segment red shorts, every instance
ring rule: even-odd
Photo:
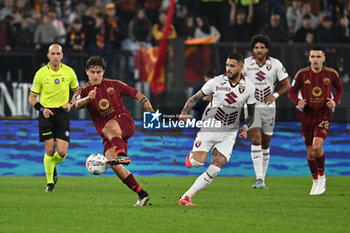
[[[309,122],[303,121],[301,122],[302,128],[302,133],[305,145],[307,146],[311,146],[313,142],[313,138],[316,137],[320,137],[324,139],[327,137],[331,123],[330,119],[324,119],[326,120],[308,121]]]
[[[117,121],[121,129],[122,133],[122,138],[124,143],[125,149],[127,152],[127,147],[128,139],[134,134],[135,128],[133,119],[129,116],[125,114],[121,114],[117,116],[113,118],[111,118]],[[103,128],[104,127],[98,127],[98,134],[103,138],[104,152],[104,153],[109,149],[113,146],[112,145],[110,141],[106,138],[104,137],[102,132]]]

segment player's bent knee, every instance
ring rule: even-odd
[[[207,170],[206,171],[208,175],[212,178],[216,177],[219,172],[220,172],[221,168],[219,168],[219,167],[212,164],[207,168]]]

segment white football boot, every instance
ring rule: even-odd
[[[309,195],[317,195],[318,187],[318,179],[313,179],[313,184],[310,192]]]
[[[319,182],[318,180],[318,185],[317,194],[315,195],[320,195],[324,193],[326,190],[326,179],[325,175],[321,176],[319,174],[318,178]]]

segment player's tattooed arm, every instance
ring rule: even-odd
[[[187,101],[184,107],[181,112],[179,119],[183,121],[186,121],[188,117],[188,111],[201,99],[205,96],[201,90],[200,90]]]
[[[136,96],[136,98],[139,102],[143,108],[144,108],[148,111],[153,112],[154,110],[150,102],[142,93],[138,92]]]

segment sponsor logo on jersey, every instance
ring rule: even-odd
[[[329,85],[330,81],[330,80],[327,76],[326,79],[325,77],[323,81],[325,85]]]
[[[107,92],[110,96],[111,95],[114,93],[114,88],[113,87],[109,87],[108,89],[107,87]]]
[[[109,108],[110,104],[108,100],[104,98],[100,100],[98,104],[100,109],[103,110],[105,110]]]
[[[244,85],[240,85],[239,88],[238,88],[240,93],[243,93],[245,90],[245,86]]]
[[[231,104],[236,102],[235,98],[237,98],[237,94],[236,96],[235,93],[231,92],[227,94],[226,95],[227,98],[224,100],[229,104]]]
[[[308,78],[305,82],[304,80],[304,84],[311,84],[310,80]]]
[[[230,91],[231,89],[232,88],[226,87],[220,87],[216,86],[216,91]]]
[[[282,72],[287,73],[285,67],[282,66]]]
[[[222,85],[226,84],[226,82],[222,82],[222,83],[219,84]]]
[[[325,129],[323,129],[321,130],[319,131],[323,133],[326,134],[326,130]]]
[[[251,67],[253,68],[247,67],[247,71],[257,71],[260,69],[257,67]],[[250,64],[253,65],[254,65],[254,63]]]
[[[256,77],[257,75],[256,79],[261,82],[267,78],[264,77],[265,73],[261,71],[260,71],[256,73]]]
[[[312,95],[316,97],[320,97],[318,96],[322,95],[322,89],[319,87],[317,86],[313,88],[312,91]]]
[[[55,84],[59,84],[60,82],[61,81],[57,78],[54,80]]]

